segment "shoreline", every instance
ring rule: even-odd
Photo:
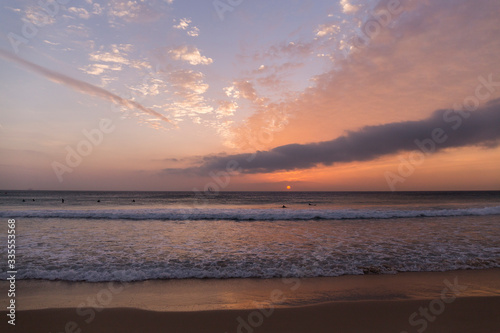
[[[6,310],[0,311],[3,320],[0,326],[2,332],[88,332],[240,332],[244,333],[273,332],[417,332],[425,327],[425,332],[500,332],[500,318],[497,310],[500,306],[500,269],[437,272],[409,272],[390,275],[357,275],[321,278],[287,279],[170,280],[133,282],[122,285],[118,283],[92,283],[49,281],[18,281],[16,304],[16,326],[7,325]]]
[[[457,270],[441,272],[400,272],[396,274],[347,275],[332,277],[296,278],[273,278],[269,279],[249,278],[219,279],[187,279],[153,280],[126,282],[83,282],[36,280],[16,280],[18,310],[37,310],[51,308],[75,308],[89,302],[88,298],[100,299],[99,306],[105,308],[134,308],[155,311],[195,311],[235,309],[244,310],[255,308],[255,303],[272,303],[274,307],[279,308],[314,305],[331,302],[352,301],[403,300],[423,300],[436,298],[447,285],[454,284],[467,287],[459,292],[461,297],[500,296],[500,268],[472,270]],[[283,295],[279,300],[272,300],[273,291]],[[8,281],[0,281],[0,290],[7,287]]]

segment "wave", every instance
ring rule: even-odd
[[[368,209],[341,209],[337,210],[325,209],[248,209],[117,209],[83,210],[25,210],[0,212],[0,217],[15,218],[50,218],[73,219],[150,220],[175,220],[179,221],[200,220],[270,221],[279,220],[342,220],[365,219],[384,219],[428,217],[478,216],[500,215],[500,206],[493,207],[448,209],[398,210]]]
[[[100,282],[119,281],[126,282],[156,280],[185,279],[220,279],[243,278],[297,278],[330,277],[349,275],[372,275],[395,274],[402,272],[426,272],[483,269],[500,268],[500,261],[493,259],[487,260],[471,260],[467,261],[453,260],[446,260],[440,263],[422,263],[408,262],[395,265],[379,264],[365,265],[353,263],[326,267],[311,264],[305,266],[271,265],[260,262],[247,265],[222,265],[218,262],[214,262],[201,268],[194,268],[195,264],[185,266],[171,265],[167,267],[156,267],[149,265],[137,267],[117,267],[113,269],[101,267],[72,268],[68,267],[53,269],[45,267],[36,267],[18,272],[16,278],[20,280],[38,279],[45,280]],[[0,273],[0,277],[7,278],[7,273]]]

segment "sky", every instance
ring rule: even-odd
[[[500,190],[500,27],[498,20],[500,2],[495,0],[333,0],[276,0],[197,0],[56,0],[2,0],[0,15],[0,188],[8,190],[77,190],[228,191],[398,191],[429,190]]]

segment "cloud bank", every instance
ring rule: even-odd
[[[244,60],[253,62],[256,68],[264,63],[263,69],[245,77],[262,97],[272,97],[269,91],[277,91],[282,85],[263,86],[259,79],[264,78],[272,83],[271,69],[285,62],[303,65],[282,71],[282,79],[292,78],[288,87],[293,87],[299,82],[306,82],[308,77],[286,76],[295,73],[317,74],[308,81],[308,87],[296,89],[297,93],[273,102],[284,102],[283,106],[287,111],[287,129],[275,134],[272,146],[266,145],[265,150],[292,142],[304,144],[309,142],[324,141],[342,135],[344,130],[375,124],[381,120],[385,123],[422,119],[430,115],[430,111],[451,106],[459,99],[470,94],[476,85],[478,76],[498,72],[498,55],[500,51],[500,27],[497,14],[500,10],[500,1],[482,0],[441,0],[437,1],[401,1],[402,14],[384,18],[386,24],[378,26],[378,33],[372,34],[365,46],[359,46],[355,38],[367,38],[365,34],[355,29],[351,32],[352,24],[346,24],[340,19],[325,16],[310,33],[318,39],[295,39],[293,45],[287,40],[249,54]],[[258,136],[269,115],[262,107],[243,122],[235,122],[231,130],[234,143],[244,149],[246,143]],[[368,9],[360,7],[351,21],[358,18],[361,27],[369,27],[369,23],[377,22],[376,18]],[[307,64],[318,54],[327,55],[320,57],[325,61],[332,57],[331,66],[317,72]],[[377,10],[387,10],[389,1],[385,0],[371,3]],[[498,88],[491,98],[500,97]],[[344,3],[358,4],[360,1],[345,1]],[[287,95],[285,90],[279,93],[280,98]],[[341,29],[337,34],[336,24]],[[257,48],[247,48],[253,51]]]
[[[78,92],[97,97],[102,99],[127,108],[127,109],[132,110],[136,109],[148,114],[156,117],[161,120],[171,124],[174,124],[168,118],[157,112],[149,108],[147,108],[141,104],[132,100],[125,99],[102,88],[93,85],[83,81],[78,80],[40,66],[25,60],[17,56],[4,51],[0,50],[0,57],[18,64],[30,71],[41,75],[52,81],[69,87]]]
[[[497,147],[500,142],[500,99],[496,99],[474,112],[449,110],[437,110],[428,118],[417,121],[397,122],[374,126],[367,126],[357,131],[352,131],[333,140],[306,144],[290,144],[277,147],[267,151],[259,151],[252,153],[223,156],[208,156],[203,158],[203,162],[200,166],[181,169],[164,169],[165,173],[192,173],[206,176],[209,172],[224,171],[231,165],[230,169],[237,169],[242,173],[250,174],[259,173],[269,173],[277,171],[286,171],[311,168],[322,165],[328,166],[337,163],[373,160],[385,155],[394,154],[403,151],[417,150],[427,155],[444,149],[471,146],[481,146],[491,148]]]

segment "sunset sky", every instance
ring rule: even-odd
[[[59,0],[43,8],[45,1],[7,0],[1,3],[0,23],[0,189],[75,190],[280,190],[287,191],[314,190],[500,190],[500,29],[498,0],[393,0],[387,1],[349,0],[331,1],[197,0]]]

